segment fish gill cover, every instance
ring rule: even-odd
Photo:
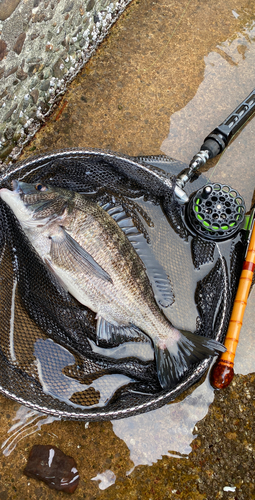
[[[96,314],[69,294],[44,264],[26,237],[15,216],[6,203],[0,200],[0,390],[8,396],[37,410],[71,419],[97,420],[119,418],[154,409],[172,400],[201,377],[209,365],[210,358],[194,363],[172,387],[162,388],[158,377],[151,339],[134,331],[128,340],[111,334],[111,345],[109,349],[107,324],[101,325],[101,339],[97,337],[98,328]],[[170,323],[182,331],[190,331],[208,339],[220,341],[224,339],[241,269],[244,247],[241,233],[222,243],[205,241],[200,237],[190,233],[183,217],[182,209],[175,200],[173,194],[175,178],[164,170],[135,159],[103,151],[74,149],[51,153],[11,166],[8,172],[2,175],[0,187],[10,189],[14,180],[33,184],[40,183],[84,194],[109,213],[121,228],[142,260],[157,303]],[[177,162],[168,158],[168,166]]]

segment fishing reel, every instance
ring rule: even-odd
[[[191,181],[194,175],[208,160],[213,158],[220,154],[226,147],[232,138],[255,111],[255,88],[240,105],[215,129],[206,137],[199,151],[192,159],[188,167],[183,170],[176,178],[175,193],[176,199],[180,205],[185,205],[186,211],[186,221],[191,229],[204,238],[212,240],[223,240],[232,237],[237,231],[241,229],[245,214],[245,204],[241,195],[234,189],[229,186],[218,183],[208,184],[199,190],[189,198],[183,188],[187,183]]]
[[[244,220],[245,212],[245,204],[241,195],[229,186],[218,183],[207,184],[193,195],[186,206],[186,219],[191,227],[191,229],[204,238],[217,241],[227,239],[233,236],[241,227]]]

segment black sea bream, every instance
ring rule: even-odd
[[[150,337],[154,346],[158,377],[162,388],[167,389],[177,384],[191,365],[200,360],[226,350],[220,343],[189,332],[181,332],[172,326],[166,318],[155,300],[151,285],[143,263],[130,242],[115,220],[96,203],[84,195],[67,190],[39,184],[36,185],[13,181],[14,192],[4,188],[0,192],[1,198],[10,206],[34,248],[63,286],[81,303],[96,313],[97,323],[97,342],[103,341],[110,345],[130,340],[141,332]]]

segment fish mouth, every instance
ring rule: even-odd
[[[33,184],[31,184],[23,182],[16,180],[12,180],[12,183],[11,181],[13,191],[18,194],[28,195],[32,194],[37,193],[37,192]]]
[[[13,180],[11,181],[12,189],[12,190],[18,193],[19,191],[19,182],[17,180]]]

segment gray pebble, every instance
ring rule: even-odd
[[[12,115],[13,113],[17,108],[18,104],[16,103],[5,115],[3,119],[4,122],[8,120]]]
[[[45,80],[40,86],[40,90],[45,91],[47,91],[49,89],[50,85],[50,80]]]

